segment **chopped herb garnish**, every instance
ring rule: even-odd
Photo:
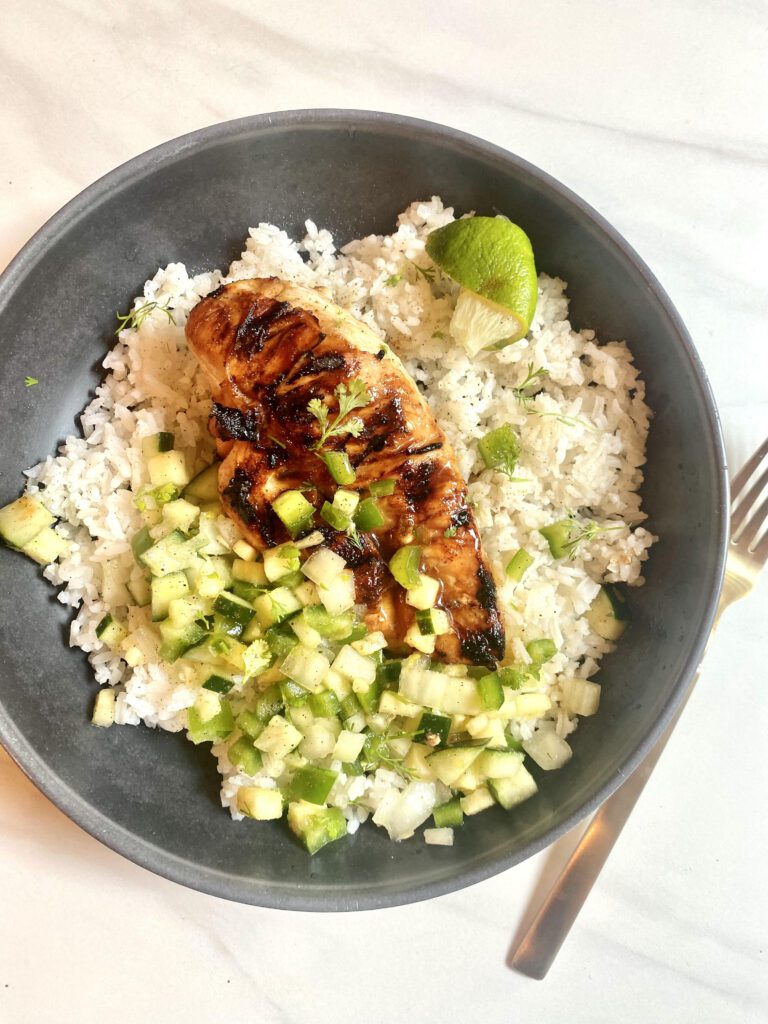
[[[116,317],[120,323],[118,328],[115,332],[116,336],[123,330],[132,328],[137,330],[149,315],[156,310],[165,314],[168,318],[169,322],[175,325],[176,321],[170,309],[168,304],[162,305],[155,301],[145,303],[125,316],[116,313]]]
[[[347,384],[341,383],[333,390],[338,402],[338,412],[333,420],[329,420],[330,414],[329,407],[319,398],[314,398],[307,404],[308,411],[320,423],[321,435],[312,450],[316,452],[323,447],[328,439],[347,433],[354,437],[358,437],[364,428],[364,422],[358,417],[350,417],[351,412],[370,403],[371,397],[364,382],[356,377]]]
[[[529,363],[526,377],[520,385],[511,389],[513,395],[528,413],[544,418],[554,418],[559,422],[571,427],[580,426],[591,432],[599,431],[584,419],[566,416],[559,413],[539,410],[534,404],[534,400],[541,390],[541,381],[549,375],[549,371],[543,367],[534,368],[534,363]]]
[[[452,538],[457,534],[458,530],[458,526],[451,526],[444,531],[444,538]]]
[[[39,382],[39,380],[35,378],[30,376],[26,376],[24,381],[25,387],[31,387],[37,385]]]
[[[432,284],[435,280],[436,272],[434,267],[421,267],[413,261],[407,259],[407,261],[417,272],[423,276],[428,283]]]
[[[567,552],[570,559],[574,558],[582,544],[587,543],[606,532],[616,531],[624,528],[625,523],[619,523],[615,525],[603,526],[592,520],[580,524],[573,513],[568,517],[573,523],[568,540],[563,546]]]
[[[384,282],[384,286],[388,288],[394,287],[395,285],[399,283],[402,278],[402,273],[398,274],[392,275]]]
[[[273,435],[269,434],[271,435],[267,435],[268,439],[281,448],[285,449],[286,445]]]
[[[541,383],[544,377],[548,376],[549,372],[546,368],[542,367],[534,368],[534,362],[528,363],[527,375],[520,385],[512,389],[513,396],[529,411],[534,411],[531,407],[532,400],[541,388]],[[535,391],[531,392],[531,388],[535,388]]]
[[[444,340],[446,336],[444,332],[440,330],[435,330],[430,337],[439,339]]]

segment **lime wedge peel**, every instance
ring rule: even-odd
[[[537,277],[533,252],[528,237],[519,226],[503,218],[477,216],[452,222],[432,232],[426,240],[426,252],[442,272],[459,284],[462,288],[451,325],[451,334],[471,355],[490,347],[502,347],[520,339],[527,333],[536,308],[537,294]]]

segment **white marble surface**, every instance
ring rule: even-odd
[[[555,0],[502,2],[430,4],[390,0],[387,4],[178,0],[5,0],[0,8],[0,264],[4,264],[46,218],[93,179],[146,148],[200,126],[249,113],[306,106],[348,106],[389,110],[442,121],[511,148],[567,183],[605,214],[649,262],[673,297],[694,336],[719,400],[731,459],[737,464],[768,431],[765,258],[768,234],[767,7],[761,0],[650,0],[644,3]],[[427,904],[353,916],[288,914],[233,905],[177,887],[123,860],[79,830],[37,792],[4,754],[0,754],[0,1020],[9,1024],[161,1020],[291,1022],[483,1020],[716,1024],[768,1020],[765,768],[768,585],[729,613],[710,649],[700,687],[618,847],[547,981],[537,984],[505,967],[506,951],[535,890],[562,863],[569,841],[494,879]]]

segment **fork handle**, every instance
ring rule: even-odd
[[[700,675],[700,669],[694,677],[681,706],[653,748],[633,773],[597,811],[559,876],[509,960],[510,966],[537,980],[543,979],[548,972],[622,831],[659,759]]]

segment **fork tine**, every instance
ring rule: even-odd
[[[736,542],[739,547],[749,548],[755,540],[763,527],[768,520],[768,497],[766,499],[746,524],[741,534]]]
[[[768,466],[766,469],[744,496],[735,493],[732,500],[731,533],[733,537],[741,527],[749,512],[760,496],[763,490],[768,484]]]
[[[764,564],[768,559],[768,531],[766,533],[755,548],[750,557],[751,557]]]
[[[768,453],[768,438],[766,438],[760,447],[736,475],[731,482],[731,494],[735,497],[739,495]]]

